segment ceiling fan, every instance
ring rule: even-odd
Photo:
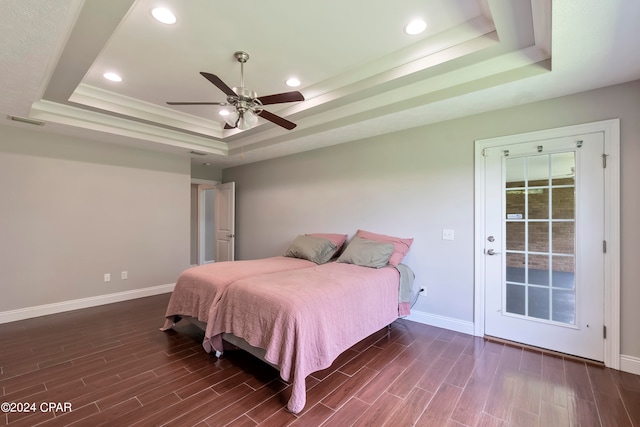
[[[215,75],[205,72],[199,73],[226,94],[227,102],[166,102],[170,105],[233,105],[234,110],[223,116],[226,122],[225,129],[237,128],[241,130],[249,129],[258,123],[258,116],[289,130],[295,128],[296,124],[277,115],[263,109],[264,105],[301,101],[304,101],[304,97],[299,91],[294,91],[258,97],[256,92],[244,87],[243,69],[250,56],[244,51],[236,51],[234,56],[241,65],[241,79],[240,86],[231,88]]]

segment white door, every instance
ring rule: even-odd
[[[492,147],[484,150],[485,199],[484,210],[485,334],[600,361],[604,358],[604,171],[603,167],[604,137],[602,132]]]
[[[235,225],[235,182],[228,182],[230,183],[219,184],[215,186],[216,190],[215,203],[215,237],[216,245],[215,249],[216,257],[216,261],[234,261]]]

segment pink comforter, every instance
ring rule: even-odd
[[[304,408],[306,401],[305,379],[310,373],[329,367],[337,356],[361,340],[393,322],[398,316],[399,271],[392,267],[377,269],[342,263],[330,263],[303,270],[287,271],[239,280],[225,290],[223,299],[208,328],[211,332],[213,347],[222,352],[222,332],[231,333],[246,340],[249,344],[266,350],[265,359],[279,367],[281,376],[286,381],[292,382],[292,394],[287,406],[291,412],[298,413]]]
[[[261,274],[312,267],[317,264],[307,260],[281,256],[252,260],[220,262],[204,265],[187,269],[179,276],[168,305],[166,312],[166,320],[162,330],[170,329],[176,320],[176,316],[188,316],[196,318],[202,322],[210,322],[209,318],[224,289],[237,280]],[[210,351],[205,342],[205,350]]]

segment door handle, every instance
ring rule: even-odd
[[[487,249],[489,250],[485,250],[485,254],[490,255],[496,255],[501,253],[499,252],[495,252],[494,249]]]
[[[235,237],[234,234],[229,234],[225,237],[231,238]]]

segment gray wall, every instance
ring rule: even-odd
[[[191,167],[191,178],[198,179],[214,181],[221,181],[222,177],[222,170],[219,168],[211,166],[204,166],[201,161],[197,160],[192,162]]]
[[[401,237],[414,237],[415,241],[405,261],[414,269],[419,283],[427,288],[428,298],[420,300],[414,309],[430,314],[467,322],[473,322],[474,280],[474,140],[616,118],[621,118],[621,213],[621,269],[621,354],[640,357],[640,338],[636,332],[640,321],[640,311],[636,307],[640,297],[639,277],[640,225],[637,220],[640,209],[640,192],[636,189],[640,178],[640,119],[640,81],[630,83],[459,119],[304,153],[224,170],[223,181],[236,181],[236,252],[238,260],[281,254],[297,234],[315,232],[338,232],[353,235],[358,228]],[[455,241],[442,241],[442,228],[455,230]]]
[[[49,134],[45,128],[35,130],[4,125],[0,128],[0,312],[174,283],[180,272],[189,266],[190,244],[190,159],[152,152]],[[111,282],[103,282],[104,273],[111,273]],[[129,278],[122,281],[119,274],[125,269]]]

